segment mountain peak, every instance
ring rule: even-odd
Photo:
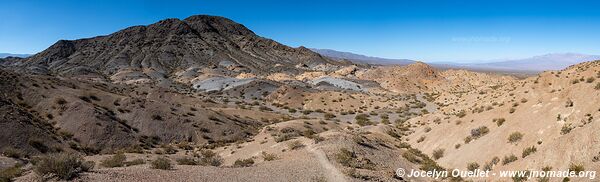
[[[264,73],[276,70],[267,69],[270,65],[279,64],[283,66],[277,68],[293,72],[297,64],[315,65],[333,63],[329,60],[303,47],[293,48],[281,44],[272,40],[260,37],[244,26],[229,19],[217,16],[201,15],[195,15],[182,20],[174,18],[162,20],[146,26],[135,26],[124,29],[109,35],[76,40],[61,40],[45,50],[25,60],[23,66],[35,70],[47,70],[52,73],[63,75],[76,75],[94,73],[98,75],[109,76],[130,70],[138,70],[146,68],[158,72],[147,76],[161,78],[155,75],[167,75],[179,70],[183,70],[192,67],[211,67],[225,61],[234,63],[239,66],[238,71],[248,71],[256,73]]]
[[[235,22],[227,18],[218,16],[204,15],[195,15],[184,19],[184,21],[195,29],[199,32],[206,32],[215,31],[217,32],[237,35],[255,35],[255,33],[250,30],[243,25]]]

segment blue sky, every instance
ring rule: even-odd
[[[569,52],[589,54],[600,54],[600,13],[600,2],[588,1],[533,1],[491,0],[469,1],[464,0],[446,1],[401,1],[384,1],[372,0],[368,1],[338,0],[325,1],[309,0],[259,0],[255,1],[239,0],[191,0],[187,1],[121,0],[58,0],[54,1],[30,0],[5,0],[0,2],[0,52],[21,53],[35,53],[43,50],[60,39],[76,39],[108,34],[130,26],[150,24],[165,18],[183,18],[197,14],[220,15],[243,24],[261,36],[273,39],[287,45],[326,48],[388,58],[406,58],[432,62],[441,61],[469,61],[527,57],[549,53],[560,53]]]

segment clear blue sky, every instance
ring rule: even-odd
[[[187,1],[121,0],[58,0],[54,1],[32,0],[2,0],[0,4],[0,52],[21,53],[35,53],[44,49],[60,39],[76,39],[108,34],[130,26],[150,24],[165,18],[183,18],[197,14],[204,14],[224,16],[245,25],[259,35],[294,47],[301,46],[332,49],[388,58],[405,58],[429,61],[447,61],[480,60],[527,57],[541,54],[570,52],[600,55],[600,1],[559,1],[547,0],[533,1],[491,0],[469,1],[462,0],[448,1],[398,1],[308,0],[191,0]]]

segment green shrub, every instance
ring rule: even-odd
[[[87,162],[83,160],[83,158],[74,154],[60,153],[54,153],[37,158],[34,162],[34,172],[43,177],[55,176],[59,179],[64,180],[69,180],[73,178],[78,176],[81,172],[85,172],[91,170],[94,165],[92,162]]]
[[[157,158],[151,162],[151,168],[154,169],[169,170],[173,168],[171,164],[170,160],[164,157],[159,157]]]
[[[101,166],[110,168],[115,167],[123,167],[126,160],[126,156],[122,153],[118,153],[110,157],[105,159],[101,161]]]
[[[234,163],[233,167],[249,167],[253,165],[254,164],[254,160],[251,158],[247,158],[249,159],[237,159]]]

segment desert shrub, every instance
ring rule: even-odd
[[[355,119],[358,125],[363,126],[370,125],[374,124],[369,120],[369,115],[365,114],[357,114],[355,117]]]
[[[313,111],[311,110],[304,110],[303,109],[302,114],[307,115],[311,114]]]
[[[69,180],[73,178],[78,176],[81,172],[85,172],[91,170],[94,165],[92,162],[88,162],[84,161],[82,157],[74,154],[60,153],[54,153],[37,158],[33,163],[34,165],[34,172],[39,175],[43,177],[56,177],[62,180]]]
[[[466,116],[467,115],[465,111],[463,110],[462,110],[456,114],[457,117],[462,118]]]
[[[91,103],[91,99],[85,96],[80,96],[79,98],[84,101],[89,103],[90,101]]]
[[[295,129],[287,127],[280,129],[280,130],[278,135],[274,137],[274,140],[277,142],[281,142],[289,140],[294,138],[298,136],[300,136],[300,132]]]
[[[562,126],[561,130],[561,134],[565,135],[566,134],[570,133],[573,128],[574,130],[574,127],[570,124],[566,124]]]
[[[181,142],[177,144],[177,147],[184,150],[193,150],[193,147],[189,144],[191,143],[185,142]]]
[[[325,138],[318,135],[312,135],[312,138],[315,143],[315,144],[321,142],[325,140]]]
[[[163,117],[157,114],[154,114],[150,117],[154,120],[161,121],[163,120]]]
[[[190,157],[183,157],[181,158],[176,159],[177,164],[180,165],[197,165],[200,163],[198,162],[194,159]]]
[[[491,161],[487,162],[483,167],[482,170],[487,171],[491,171],[495,165],[499,163],[500,161],[501,160],[497,157],[494,157]]]
[[[8,148],[4,150],[2,154],[7,157],[18,159],[22,158],[23,156],[23,152],[19,150],[12,148]]]
[[[254,164],[254,160],[251,158],[247,158],[249,159],[237,159],[234,163],[233,167],[249,167],[253,165]]]
[[[432,128],[428,126],[424,128],[424,130],[426,133],[432,130]]]
[[[259,110],[262,111],[272,111],[272,109],[268,107],[264,106],[259,106]]]
[[[475,162],[470,162],[472,163],[468,163],[467,166],[467,170],[471,171],[475,171],[475,170],[479,169],[480,165],[479,164]]]
[[[418,143],[420,143],[424,141],[426,137],[424,136],[422,136],[415,141]]]
[[[515,112],[517,110],[514,108],[510,108],[509,110],[509,114],[510,112],[511,114]]]
[[[261,153],[261,157],[262,156],[264,161],[270,161],[277,160],[278,158],[278,156],[274,154],[272,154],[268,153],[264,151]]]
[[[517,172],[525,175],[516,175],[512,177],[513,182],[524,182],[528,180],[528,178],[530,171],[521,171]]]
[[[437,148],[439,149],[435,149],[432,154],[433,159],[437,160],[438,159],[442,158],[444,156],[444,152],[445,150],[441,148]]]
[[[22,175],[24,171],[25,170],[21,169],[21,165],[19,164],[17,164],[17,165],[0,170],[0,182],[11,182],[13,179]]]
[[[574,102],[570,99],[567,99],[567,101],[565,101],[565,107],[573,107],[574,106]]]
[[[365,158],[363,158],[359,159],[359,158],[354,151],[351,151],[345,148],[341,148],[338,153],[335,154],[336,160],[341,164],[344,166],[348,167],[366,169],[373,169],[374,167],[374,163],[373,163],[369,160]]]
[[[468,136],[464,138],[464,140],[465,144],[466,144],[470,143],[473,139],[472,136]]]
[[[599,83],[598,82],[594,88],[597,90],[600,90],[600,82]]]
[[[489,134],[489,129],[485,126],[481,126],[477,128],[471,130],[471,137],[472,135],[473,139],[475,139],[479,138],[487,134],[488,132]]]
[[[29,145],[37,150],[42,153],[47,153],[50,149],[49,147],[45,145],[42,141],[34,139],[30,140],[28,142]]]
[[[120,167],[124,166],[124,162],[126,161],[126,156],[122,153],[118,153],[114,155],[101,161],[100,165],[104,167],[112,168],[113,167]]]
[[[578,173],[584,171],[585,171],[585,169],[583,165],[584,164],[579,164],[571,163],[569,166],[569,171],[574,171],[572,172]]]
[[[495,121],[498,127],[502,125],[504,125],[502,124],[506,121],[505,118],[497,118],[499,119],[495,119]]]
[[[337,116],[331,113],[325,113],[324,116],[325,119],[331,119],[336,117]]]
[[[519,141],[523,138],[523,134],[519,132],[514,132],[510,134],[508,138],[508,142],[511,143],[515,143]]]
[[[220,166],[223,162],[223,158],[214,152],[210,150],[202,150],[201,153],[202,157],[200,160],[200,165],[206,166],[210,165],[211,166]]]
[[[164,152],[167,154],[173,154],[177,153],[177,148],[176,150],[173,146],[169,145],[167,145],[163,147]]]
[[[288,142],[288,147],[290,150],[294,150],[302,148],[305,146],[301,141],[297,140],[296,140],[294,141],[293,141],[289,143]]]
[[[587,84],[588,83],[591,83],[595,81],[595,78],[594,77],[590,77],[586,79]]]
[[[522,154],[522,158],[524,158],[529,155],[536,152],[537,150],[538,149],[534,146],[530,146],[532,147],[528,147],[523,150]]]
[[[145,161],[142,159],[134,159],[136,160],[128,161],[124,162],[125,166],[131,166],[145,164]]]
[[[373,125],[374,123],[368,120],[357,120],[357,124],[360,126],[362,126]]]
[[[55,103],[59,105],[64,105],[68,102],[63,98],[56,98]]]
[[[173,168],[171,164],[170,160],[164,157],[159,157],[157,158],[151,162],[151,167],[152,169],[156,169],[169,170]]]
[[[515,161],[519,159],[514,155],[512,154],[508,156],[505,156],[502,161],[502,164],[505,165]]]

